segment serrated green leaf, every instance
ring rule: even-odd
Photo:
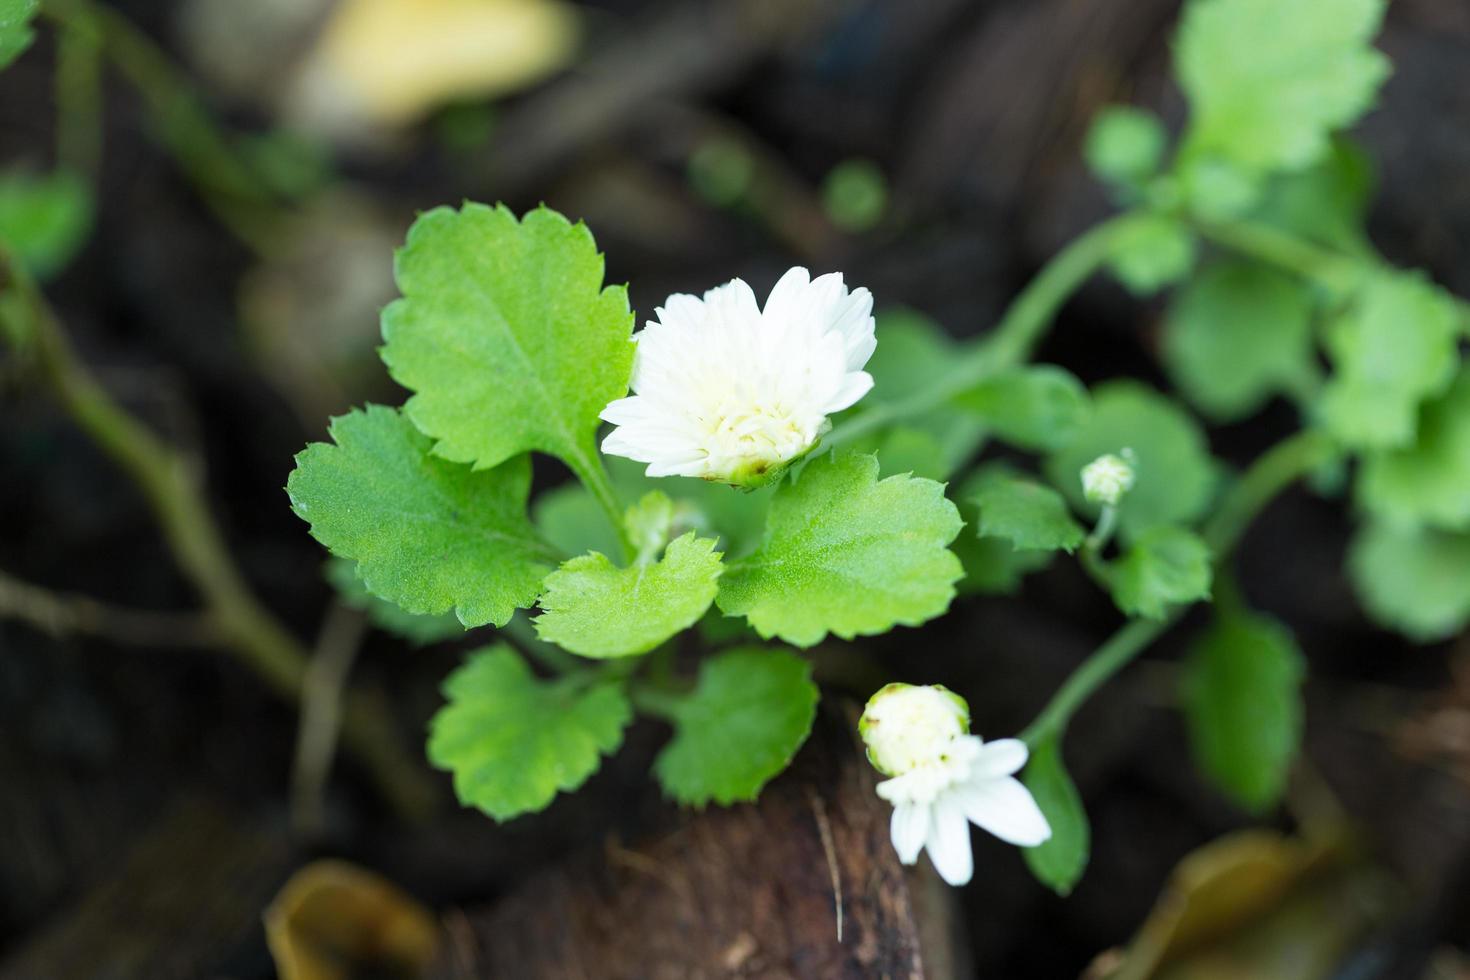
[[[1087,135],[1084,154],[1090,168],[1101,180],[1124,185],[1138,185],[1159,171],[1167,145],[1167,135],[1161,121],[1152,112],[1129,106],[1111,105],[1103,108],[1094,120]]]
[[[1260,811],[1275,804],[1282,794],[1300,743],[1303,711],[1300,690],[1306,666],[1291,634],[1276,620],[1241,610],[1222,610],[1208,631],[1191,648],[1183,664],[1182,695],[1194,755],[1200,768],[1224,793],[1249,810]]]
[[[818,688],[812,683],[810,663],[786,651],[755,647],[727,651],[703,662],[695,691],[678,702],[674,715],[675,736],[655,760],[654,770],[665,792],[682,804],[702,806],[712,801],[721,805],[754,800],[767,782],[785,769],[810,732],[818,703]]]
[[[1447,530],[1470,530],[1470,373],[1463,372],[1446,394],[1424,406],[1420,416],[1416,442],[1408,448],[1365,455],[1357,484],[1358,498],[1367,510],[1393,523],[1424,524]]]
[[[961,348],[932,320],[912,310],[898,309],[878,313],[876,321],[877,346],[865,369],[874,377],[874,390],[850,413],[851,417],[929,390],[935,378],[951,367]],[[983,424],[974,415],[949,403],[906,418],[903,424],[855,441],[850,448],[877,454],[886,474],[906,472],[942,480],[953,474],[973,456],[983,438]],[[921,451],[937,446],[938,453],[925,461],[916,459]],[[932,447],[923,445],[923,435],[932,440]]]
[[[950,546],[960,560],[965,574],[956,587],[960,594],[1011,595],[1018,590],[1024,577],[1049,565],[1055,552],[1047,551],[1018,551],[1005,539],[962,532]],[[979,524],[979,509],[974,500],[980,489],[996,475],[1008,475],[1011,471],[1003,465],[990,464],[981,467],[967,477],[953,496],[967,527],[974,528]]]
[[[41,175],[13,171],[0,176],[0,238],[34,278],[45,279],[62,270],[84,245],[91,230],[93,218],[93,194],[87,181],[73,173],[59,171]]]
[[[12,64],[35,40],[31,22],[39,9],[39,0],[0,0],[0,70]]]
[[[1098,507],[1083,498],[1080,471],[1084,466],[1101,455],[1131,448],[1134,454],[1135,484],[1119,505],[1120,530],[1127,541],[1149,528],[1169,524],[1188,524],[1201,515],[1210,503],[1217,480],[1217,470],[1198,422],[1172,400],[1141,383],[1125,380],[1101,384],[1093,390],[1092,412],[1086,425],[1065,448],[1049,457],[1043,466],[1048,479],[1066,494],[1079,514],[1096,515]]]
[[[1319,419],[1338,440],[1351,449],[1383,449],[1409,445],[1414,439],[1420,403],[1444,391],[1451,384],[1458,364],[1456,311],[1451,297],[1418,273],[1385,271],[1376,273],[1363,285],[1350,310],[1330,324],[1324,341],[1335,370],[1322,392],[1318,405]]]
[[[982,483],[972,498],[978,509],[978,523],[975,530],[978,535],[1005,538],[1016,550],[1073,551],[1082,543],[1086,532],[1072,516],[1064,498],[1053,489],[1027,479],[997,474]]]
[[[328,431],[335,444],[313,443],[298,455],[286,488],[296,514],[311,525],[311,534],[336,555],[358,561],[358,574],[370,592],[416,614],[439,614],[453,608],[464,625],[505,624],[516,610],[534,602],[547,571],[548,548],[535,536],[525,512],[530,483],[530,462],[523,456],[488,471],[477,471],[430,455],[431,441],[394,409],[373,405],[333,419]]]
[[[1082,801],[1061,759],[1059,747],[1056,738],[1046,738],[1031,747],[1030,756],[1020,780],[1031,793],[1051,828],[1051,838],[1037,846],[1022,849],[1022,855],[1029,869],[1039,881],[1060,895],[1067,896],[1083,875],[1090,856],[1090,827]]]
[[[1191,104],[1191,117],[1184,153],[1221,156],[1260,171],[1305,168],[1326,155],[1330,133],[1350,125],[1373,105],[1379,87],[1389,74],[1389,61],[1371,46],[1386,7],[1384,0],[1192,0],[1186,6],[1175,44],[1176,74]]]
[[[1021,448],[1036,451],[1055,450],[1067,444],[1086,424],[1090,408],[1085,387],[1069,372],[1050,364],[1007,371],[989,378],[955,398],[955,403],[977,414],[999,439]]]
[[[714,540],[699,538],[691,531],[670,543],[662,560],[620,569],[599,552],[571,559],[547,577],[540,603],[543,613],[534,621],[539,637],[580,655],[599,659],[632,656],[645,653],[699,621],[714,599],[722,567]]]
[[[1177,294],[1166,317],[1163,344],[1164,360],[1176,385],[1205,414],[1222,422],[1242,418],[1259,409],[1272,394],[1297,388],[1316,371],[1311,325],[1313,299],[1305,284],[1263,264],[1241,261],[1214,264],[1189,281]]]
[[[445,680],[444,693],[448,703],[431,719],[427,758],[437,768],[451,772],[457,797],[464,806],[475,806],[499,822],[546,808],[558,792],[576,789],[601,766],[601,757],[615,752],[633,715],[620,681],[573,679],[539,681],[515,652],[501,644],[470,654],[465,663]]]
[[[1470,535],[1371,521],[1360,528],[1350,545],[1347,570],[1364,607],[1374,620],[1422,643],[1447,639],[1470,625]]]
[[[596,467],[594,437],[602,408],[626,393],[635,347],[630,341],[632,320],[624,287],[603,287],[603,263],[589,230],[542,206],[518,221],[509,209],[468,203],[459,211],[441,207],[418,217],[395,261],[395,275],[403,297],[383,310],[383,358],[395,380],[414,392],[404,411],[423,432],[435,438],[435,454],[486,469],[532,449],[558,456],[580,473]]]
[[[1310,168],[1298,172],[1277,174],[1266,186],[1263,200],[1253,219],[1320,245],[1350,253],[1368,255],[1373,251],[1364,227],[1375,184],[1374,166],[1366,152],[1345,136],[1333,139],[1329,153]]]
[[[1179,219],[1164,214],[1140,214],[1133,217],[1117,237],[1109,261],[1109,268],[1124,286],[1136,295],[1147,296],[1183,279],[1194,266],[1198,251],[1198,242],[1192,230]]]
[[[1126,615],[1162,620],[1171,605],[1194,602],[1209,597],[1212,577],[1210,550],[1197,535],[1178,527],[1159,526],[1142,533],[1112,569],[1112,591],[1115,602]]]
[[[727,615],[745,616],[763,637],[777,636],[798,646],[812,646],[830,633],[845,639],[883,632],[895,625],[917,625],[944,612],[955,594],[954,582],[963,574],[958,558],[946,548],[963,526],[955,506],[944,497],[943,486],[931,480],[897,475],[878,481],[878,461],[870,455],[852,453],[820,457],[807,465],[795,482],[783,484],[773,498],[763,544],[748,558],[729,567],[721,580],[717,603]]]
[[[465,628],[453,614],[419,615],[407,612],[394,604],[371,594],[357,576],[355,563],[347,559],[333,557],[325,566],[325,576],[332,585],[345,605],[362,612],[373,626],[407,640],[416,646],[425,646],[465,635]]]

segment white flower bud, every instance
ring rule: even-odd
[[[870,761],[880,772],[890,776],[905,774],[919,766],[939,759],[956,739],[968,732],[970,721],[968,705],[964,699],[942,686],[917,686],[894,683],[884,687],[870,698],[859,723],[859,731],[865,743]]]
[[[1134,455],[1131,449],[1124,449],[1118,454],[1105,454],[1087,464],[1080,472],[1084,496],[1087,500],[1107,506],[1116,506],[1135,483],[1136,473],[1133,465]]]

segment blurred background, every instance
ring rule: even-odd
[[[483,637],[401,639],[324,578],[324,554],[289,511],[283,487],[295,453],[350,404],[402,400],[377,361],[378,309],[395,295],[391,254],[418,211],[466,199],[549,206],[586,221],[642,316],[672,291],[700,291],[738,274],[762,294],[789,265],[842,271],[886,307],[912,306],[960,337],[984,332],[1037,266],[1111,207],[1080,161],[1080,142],[1096,109],[1117,100],[1149,106],[1179,126],[1184,105],[1169,76],[1174,0],[174,0],[48,1],[35,45],[0,77],[0,226],[32,243],[27,256],[82,365],[125,411],[159,436],[186,485],[200,485],[237,579],[314,660],[307,684],[331,692],[351,664],[352,712],[376,731],[359,750],[402,778],[375,778],[349,753],[329,770],[332,718],[301,735],[296,703],[220,647],[220,624],[200,615],[199,568],[181,567],[146,495],[21,358],[0,353],[0,977],[272,977],[262,913],[291,873],[318,856],[346,858],[273,914],[325,917],[317,931],[376,969],[296,976],[414,975],[423,938],[441,920],[473,933],[478,910],[522,902],[569,860],[614,853],[681,820],[642,776],[664,733],[646,722],[583,791],[504,828],[454,805],[448,779],[421,762],[422,733],[444,675]],[[1191,928],[1222,938],[1223,960],[1135,968],[1135,976],[1470,978],[1470,646],[1414,647],[1366,624],[1340,572],[1349,519],[1343,502],[1294,491],[1262,518],[1242,549],[1241,579],[1254,604],[1293,625],[1310,662],[1306,759],[1286,812],[1260,819],[1233,808],[1194,775],[1173,703],[1172,639],[1078,716],[1068,757],[1094,825],[1092,867],[1067,900],[1034,884],[1014,851],[977,838],[977,880],[947,912],[954,962],[924,974],[1048,979],[1113,968],[1145,921],[1160,949]],[[1396,72],[1359,135],[1379,169],[1371,232],[1386,255],[1470,296],[1470,6],[1462,0],[1395,0],[1382,41]],[[1116,621],[1109,602],[1066,562],[1003,597],[966,600],[943,622],[865,645],[876,673],[964,691],[988,731],[1016,731]],[[1090,382],[1126,374],[1164,386],[1154,350],[1159,307],[1100,280],[1072,302],[1040,353]],[[1292,409],[1280,404],[1249,422],[1211,431],[1214,451],[1238,464],[1295,427]],[[785,976],[796,967],[744,956],[712,966],[709,976]],[[374,923],[371,941],[335,935],[336,920]],[[313,910],[312,886],[336,896]]]

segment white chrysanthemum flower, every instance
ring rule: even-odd
[[[968,707],[962,699],[943,688],[919,688],[890,684],[871,699],[859,725],[871,757],[910,763],[876,786],[878,794],[895,806],[891,822],[891,840],[903,864],[914,864],[925,849],[941,877],[953,886],[968,883],[974,871],[968,824],[973,823],[1007,842],[1021,846],[1036,846],[1051,837],[1050,826],[1027,788],[1013,776],[1027,763],[1028,748],[1017,738],[988,742],[968,733]],[[892,730],[907,719],[915,730],[908,735]]]
[[[1135,483],[1136,473],[1133,465],[1134,455],[1131,449],[1124,449],[1118,454],[1105,454],[1087,464],[1080,472],[1084,496],[1087,500],[1107,506],[1116,506]]]
[[[686,294],[673,294],[639,333],[630,396],[610,402],[600,416],[616,426],[601,445],[604,452],[644,462],[650,477],[680,475],[750,487],[766,483],[811,449],[830,427],[828,416],[853,405],[871,389],[874,380],[863,369],[876,346],[871,294],[862,287],[849,292],[838,272],[811,279],[805,268],[792,268],[775,284],[762,311],[749,285],[738,279],[706,292],[702,299]]]

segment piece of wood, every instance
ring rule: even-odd
[[[863,755],[855,731],[855,708],[823,709],[811,738],[790,770],[765,790],[758,803],[688,814],[672,832],[634,847],[611,840],[600,853],[584,855],[542,873],[492,907],[451,913],[447,918],[447,939],[433,980],[580,980],[695,980],[727,977],[930,980],[956,974],[957,948],[949,923],[950,897],[924,862],[917,873],[902,868],[888,839],[889,807],[874,794],[875,774]]]

